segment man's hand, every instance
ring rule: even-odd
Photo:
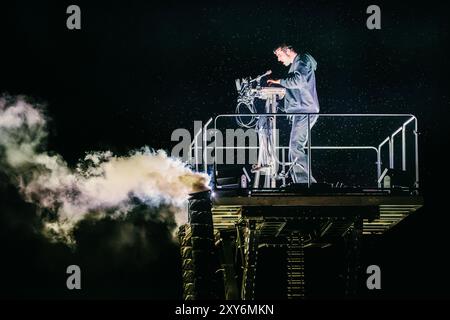
[[[277,80],[269,79],[268,78],[267,83],[270,87],[271,84],[280,84],[280,80],[279,79]]]

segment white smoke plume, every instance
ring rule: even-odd
[[[35,203],[42,208],[47,208],[57,214],[57,222],[46,225],[58,232],[67,232],[89,213],[125,214],[133,209],[136,198],[150,206],[170,206],[175,213],[175,219],[179,224],[187,220],[186,203],[189,193],[208,190],[209,176],[191,171],[181,160],[169,157],[163,150],[154,151],[146,147],[136,151],[130,152],[128,156],[116,156],[109,151],[88,153],[75,169],[70,168],[60,155],[52,155],[40,149],[47,135],[45,118],[41,109],[28,103],[22,96],[14,99],[2,97],[0,101],[0,168],[10,175],[17,183],[22,194],[27,201]]]

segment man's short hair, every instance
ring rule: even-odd
[[[286,52],[288,48],[289,49],[295,52],[296,51],[294,47],[290,44],[286,43],[280,43],[280,44],[276,46],[273,50],[274,54],[278,48],[279,49],[280,49],[285,52]]]

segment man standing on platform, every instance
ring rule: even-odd
[[[310,128],[312,128],[318,119],[318,114],[320,109],[316,90],[315,71],[318,64],[310,54],[298,54],[292,46],[287,44],[281,44],[275,48],[274,53],[280,62],[286,66],[290,66],[289,72],[285,78],[275,80],[271,79],[267,80],[268,85],[278,84],[285,88],[286,92],[284,100],[284,109],[286,113],[303,113],[292,117],[292,127],[290,136],[289,153],[289,159],[294,164],[292,168],[292,178],[294,183],[308,183],[308,171],[309,165],[307,155],[305,151],[308,140],[308,114],[313,114],[309,116]],[[317,183],[311,174],[311,183]]]

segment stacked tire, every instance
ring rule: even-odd
[[[179,237],[181,250],[182,264],[183,290],[183,297],[185,300],[214,299],[218,299],[216,272],[218,268],[217,256],[215,252],[213,223],[212,218],[211,207],[210,192],[203,192],[192,195],[189,201],[189,223],[180,227],[179,232]]]

